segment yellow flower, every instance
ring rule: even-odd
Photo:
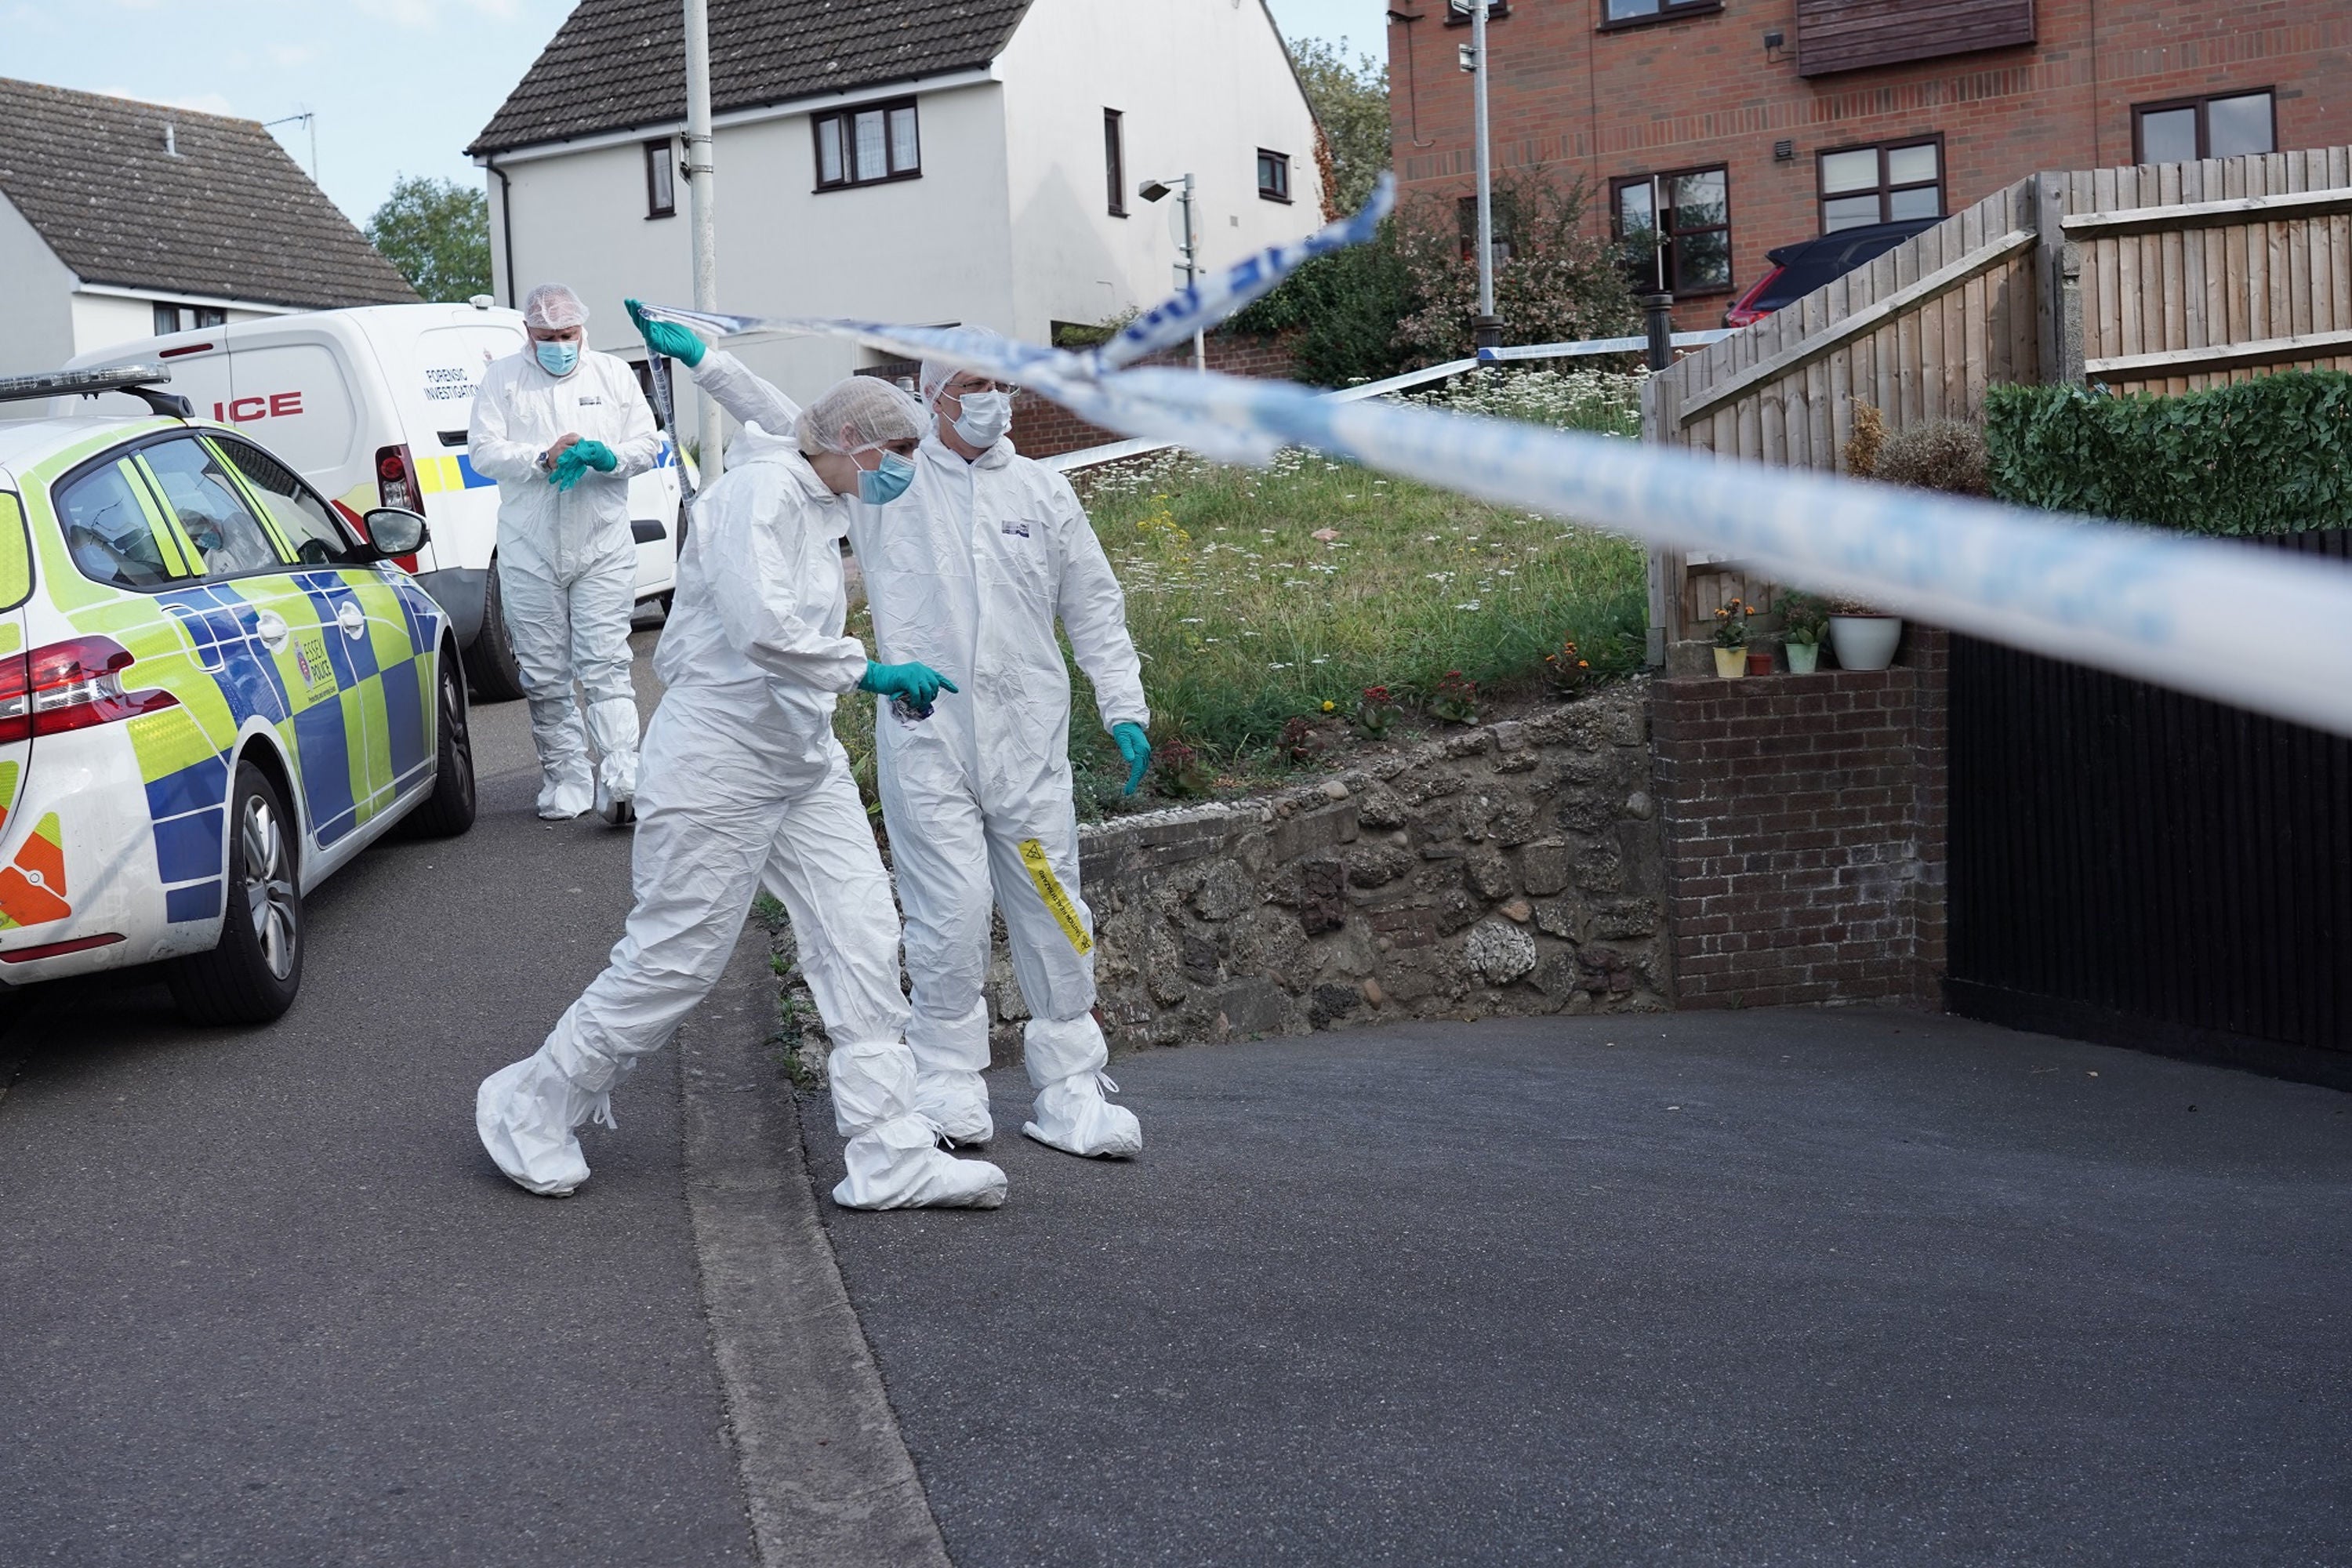
[[[1335,711],[1337,705],[1335,701],[1327,700],[1321,703],[1321,711],[1328,713]]]

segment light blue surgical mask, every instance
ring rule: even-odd
[[[566,340],[559,341],[541,340],[534,342],[534,352],[539,364],[551,374],[559,377],[568,375],[575,368],[581,346],[577,341]]]
[[[971,392],[961,395],[961,416],[951,422],[953,429],[968,445],[982,448],[991,447],[1009,431],[1013,410],[1011,395],[1002,392]]]
[[[911,484],[916,475],[915,464],[898,453],[885,450],[881,455],[880,467],[876,470],[859,470],[859,499],[866,503],[877,506],[888,504],[900,497]]]

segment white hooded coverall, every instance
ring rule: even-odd
[[[569,1084],[590,1098],[604,1096],[638,1057],[658,1049],[719,978],[762,882],[789,911],[803,968],[835,1047],[827,1061],[838,1131],[851,1141],[838,1201],[859,1207],[940,1201],[940,1182],[1002,1177],[976,1163],[920,1159],[934,1147],[936,1126],[913,1113],[915,1065],[903,1038],[908,1009],[899,985],[898,920],[874,835],[831,721],[837,696],[855,688],[868,663],[858,641],[843,636],[846,602],[839,549],[847,510],[789,439],[751,430],[730,448],[728,472],[697,501],[675,605],[654,660],[667,690],[645,736],[633,856],[634,907],[606,967],[557,1023],[541,1053]]]
[[[488,365],[476,392],[467,445],[473,468],[500,486],[496,564],[506,626],[520,671],[542,775],[538,808],[541,816],[569,817],[593,805],[594,784],[572,685],[576,679],[588,700],[586,731],[595,741],[604,784],[615,796],[635,793],[638,733],[628,643],[637,560],[629,519],[628,480],[656,466],[663,440],[632,370],[623,360],[583,347],[574,371],[561,379],[546,372],[529,350]],[[569,491],[558,490],[537,458],[567,432],[606,444],[619,461],[611,474],[587,469]]]
[[[901,721],[884,703],[877,721],[877,777],[905,921],[906,958],[913,990],[908,1041],[923,1072],[980,1072],[989,1066],[989,1017],[983,992],[992,902],[1003,911],[1013,963],[1032,1017],[1024,1028],[1024,1066],[1036,1089],[1100,1070],[1108,1047],[1094,1016],[1093,919],[1080,894],[1076,827],[1066,741],[1072,695],[1055,625],[1058,618],[1095,691],[1102,726],[1150,723],[1138,657],[1126,626],[1123,594],[1092,526],[1066,480],[1000,441],[971,463],[941,444],[934,429],[917,452],[917,479],[889,508],[852,507],[849,528],[872,608],[877,661],[922,661],[959,682],[963,695],[940,702],[928,721]],[[746,424],[790,426],[792,403],[722,351],[707,352],[696,382]]]

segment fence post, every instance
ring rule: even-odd
[[[2082,260],[2079,244],[2064,237],[2063,219],[2066,215],[2068,176],[2063,173],[2043,172],[2033,182],[2037,238],[2037,322],[2039,329],[2040,379],[2046,384],[2084,384],[2084,325],[2080,287]]]
[[[1653,373],[1642,388],[1643,440],[1654,444],[1679,444],[1680,431],[1674,427],[1679,402],[1661,375],[1673,365],[1671,293],[1651,293],[1639,297],[1644,308],[1648,368]],[[1645,567],[1648,615],[1644,660],[1654,668],[1665,665],[1667,646],[1679,630],[1683,552],[1658,547],[1648,552]]]
[[[2086,385],[2084,311],[2081,291],[2082,255],[2080,245],[2069,240],[2061,247],[2059,268],[2062,284],[2059,320],[2059,354],[2055,380],[2069,385]]]

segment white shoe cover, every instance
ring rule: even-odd
[[[978,1160],[958,1160],[938,1147],[939,1129],[928,1117],[911,1113],[872,1126],[850,1139],[844,1151],[847,1173],[833,1191],[834,1201],[844,1208],[870,1210],[919,1207],[995,1208],[1004,1201],[1007,1179],[997,1166]]]
[[[1117,1093],[1118,1086],[1107,1074],[1097,1070],[1080,1073],[1049,1083],[1034,1097],[1032,1120],[1023,1126],[1024,1136],[1080,1157],[1129,1158],[1139,1153],[1143,1142],[1138,1120],[1130,1111],[1104,1099],[1105,1090]]]
[[[979,1146],[992,1141],[994,1132],[986,1083],[981,1073],[959,1068],[919,1072],[916,1084],[915,1101],[918,1111],[938,1123],[943,1134],[959,1146]]]
[[[540,819],[547,821],[567,821],[577,817],[591,809],[595,798],[593,788],[585,779],[577,780],[550,781],[543,784],[538,799],[537,814]]]
[[[586,1180],[590,1173],[573,1130],[594,1116],[612,1125],[606,1097],[589,1094],[573,1084],[541,1052],[487,1077],[477,1091],[477,1127],[481,1142],[500,1170],[519,1185],[539,1195],[566,1197]]]
[[[594,808],[599,817],[609,826],[619,826],[632,825],[635,819],[633,795],[616,790],[601,779],[595,787]]]

